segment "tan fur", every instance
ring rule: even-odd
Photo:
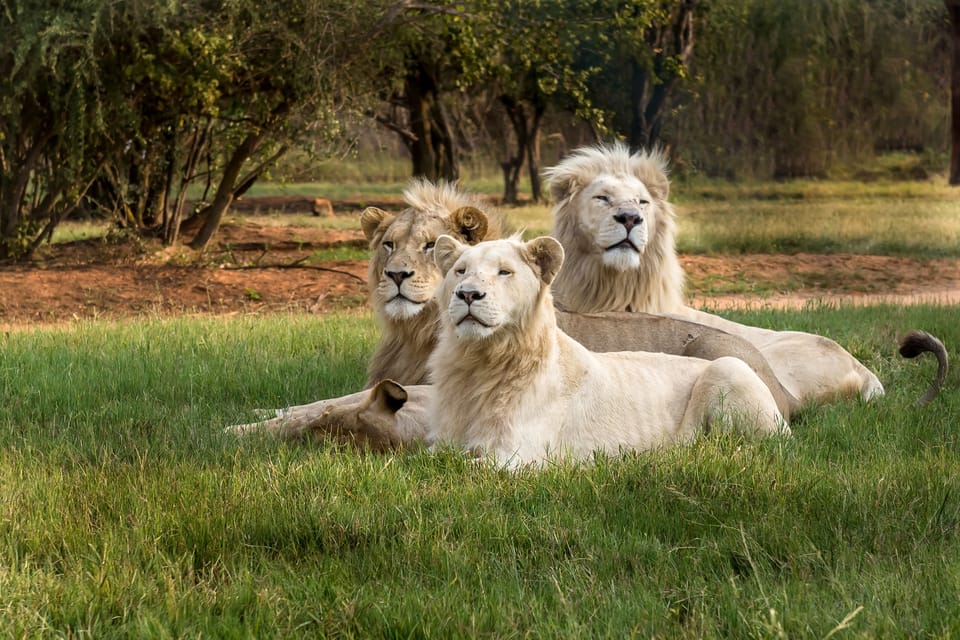
[[[553,288],[562,308],[576,312],[639,312],[671,314],[742,337],[756,347],[765,358],[789,397],[794,412],[806,404],[859,396],[868,399],[883,394],[883,388],[878,378],[836,343],[823,337],[801,332],[765,330],[736,323],[686,306],[683,290],[683,273],[675,253],[675,230],[673,210],[667,201],[669,186],[665,159],[659,151],[630,154],[625,145],[582,148],[546,172],[555,201],[553,234],[567,251],[567,260]],[[598,241],[604,228],[617,228],[611,220],[621,206],[649,199],[649,240],[629,264],[624,259],[616,263],[619,268],[609,266],[611,252],[606,250],[609,240]],[[610,204],[598,200],[596,194],[616,196]]]
[[[476,197],[465,193],[452,184],[414,180],[403,195],[408,207],[396,215],[371,207],[361,213],[361,225],[372,251],[368,280],[370,303],[381,327],[381,339],[368,366],[367,387],[381,380],[391,379],[403,384],[420,384],[426,381],[426,360],[435,343],[436,306],[432,296],[442,277],[432,258],[432,244],[441,234],[451,234],[470,243],[501,236],[500,223],[497,215],[480,212],[481,203]],[[397,299],[398,287],[393,278],[402,278],[399,290],[407,299]]]
[[[550,286],[564,260],[559,242],[546,236],[524,243],[514,239],[486,242],[471,248],[446,235],[436,242],[435,259],[446,275],[436,297],[443,309],[438,344],[428,362],[434,389],[430,419],[435,440],[485,454],[502,464],[513,465],[542,462],[552,458],[586,459],[596,451],[612,453],[689,441],[703,428],[733,426],[749,433],[775,433],[788,430],[767,387],[743,361],[725,356],[713,361],[645,352],[592,353],[557,328]]]
[[[312,440],[318,442],[332,441],[352,444],[366,450],[380,452],[424,444],[428,431],[426,413],[432,388],[424,385],[401,386],[394,381],[386,380],[376,384],[373,388],[346,396],[288,408],[272,419],[229,427],[227,431],[236,435],[265,432],[289,441]]]

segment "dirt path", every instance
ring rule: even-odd
[[[334,261],[305,265],[301,262],[317,249],[340,245],[364,246],[361,232],[232,224],[221,230],[219,246],[199,260],[183,249],[105,244],[101,241],[82,242],[61,248],[30,265],[0,267],[0,327],[6,329],[86,318],[126,318],[144,316],[258,314],[292,310],[319,313],[365,306],[367,263],[361,260]],[[809,303],[843,304],[916,303],[960,304],[960,259],[922,260],[896,257],[798,254],[788,255],[682,256],[681,260],[688,277],[692,305],[707,308],[800,308]]]

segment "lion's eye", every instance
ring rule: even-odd
[[[434,249],[435,243],[436,242],[431,241],[426,243],[423,246],[423,250],[424,252],[428,252]]]
[[[650,204],[650,201],[642,199],[640,201],[639,199],[639,204],[641,207],[645,207]]]
[[[383,241],[382,246],[388,253],[392,253],[394,249],[395,245],[392,241]]]
[[[458,275],[464,275],[465,271],[465,268],[461,267],[456,269],[455,270],[455,274]]]
[[[509,276],[513,274],[513,272],[507,269],[500,269],[498,275],[501,276]]]
[[[601,194],[593,197],[600,202],[607,204],[609,204],[610,200],[609,196]]]

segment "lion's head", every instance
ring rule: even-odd
[[[382,338],[368,368],[368,386],[389,377],[403,384],[420,384],[426,379],[426,360],[435,343],[437,308],[432,296],[442,280],[442,274],[433,260],[434,244],[439,236],[448,234],[470,244],[501,235],[498,218],[481,210],[482,202],[449,183],[434,184],[416,179],[403,194],[408,208],[395,215],[370,206],[361,215],[361,226],[372,250],[368,281],[371,305],[382,326]]]
[[[566,262],[553,287],[559,306],[568,310],[583,312],[618,311],[674,312],[683,307],[683,274],[675,253],[675,214],[668,200],[669,190],[666,159],[660,150],[631,154],[625,145],[615,144],[581,148],[545,172],[554,203],[552,235],[560,241],[567,254]]]
[[[376,384],[367,395],[352,403],[334,403],[313,421],[308,432],[315,440],[349,442],[363,449],[379,452],[394,450],[408,444],[396,424],[396,414],[408,400],[408,395],[405,389],[391,380],[383,380]]]
[[[488,242],[472,247],[466,245],[449,236],[441,236],[436,242],[435,259],[441,270],[446,274],[437,294],[439,304],[446,305],[445,314],[441,316],[445,328],[453,332],[457,339],[465,341],[482,340],[511,328],[523,328],[529,317],[545,304],[552,307],[548,286],[561,268],[564,253],[560,243],[550,237],[540,237],[525,243],[516,238]]]

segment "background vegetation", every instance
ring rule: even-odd
[[[524,171],[531,199],[540,199],[539,170],[579,143],[620,136],[636,147],[659,143],[669,147],[677,171],[724,177],[823,176],[891,149],[911,149],[922,159],[907,177],[922,179],[947,167],[949,19],[941,0],[668,0],[564,2],[469,0],[257,3],[250,0],[202,3],[4,0],[0,14],[0,68],[5,83],[0,96],[0,260],[28,257],[61,221],[80,214],[105,215],[137,232],[206,247],[230,203],[273,166],[277,179],[315,180],[349,154],[387,155],[408,165],[404,173],[456,180],[466,165],[500,172],[505,202],[517,201]]]

